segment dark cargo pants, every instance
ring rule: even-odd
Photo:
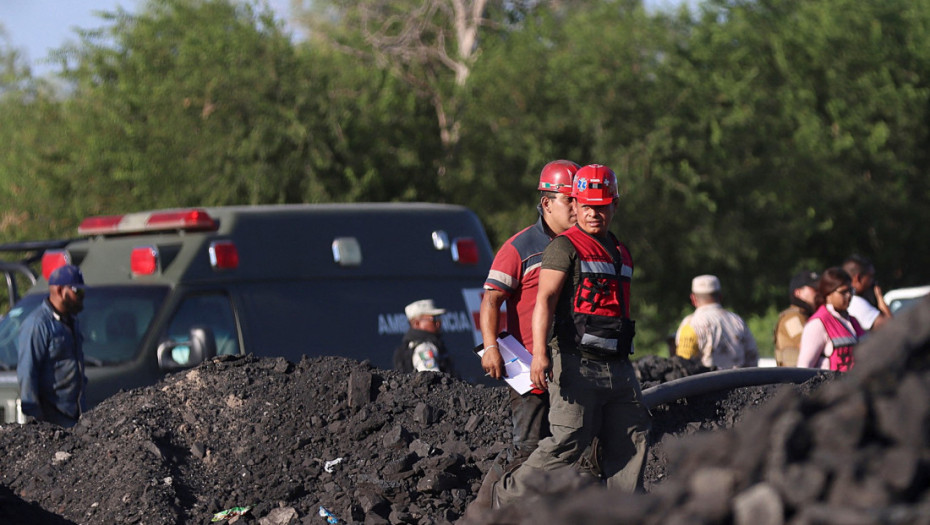
[[[505,473],[495,487],[494,493],[495,503],[505,505],[528,494],[532,478],[540,479],[542,472],[565,468],[575,464],[579,458],[590,446],[595,436],[599,437],[603,453],[602,471],[609,487],[631,492],[641,488],[647,448],[648,433],[651,427],[651,415],[643,403],[641,389],[632,365],[628,359],[605,361],[587,359],[577,354],[565,354],[553,351],[553,380],[549,383],[550,403],[549,420],[551,436],[540,441],[539,446],[517,470]]]
[[[548,416],[549,406],[549,397],[547,393],[539,394],[529,393],[522,395],[510,388],[510,403],[513,427],[512,431],[514,459],[524,458],[530,455],[537,447],[540,440],[551,435],[549,428]]]

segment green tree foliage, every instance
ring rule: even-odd
[[[294,0],[293,4],[301,20],[307,25],[316,43],[327,41],[336,48],[376,66],[390,70],[434,108],[439,139],[447,150],[455,147],[461,136],[460,118],[462,109],[461,92],[468,82],[472,68],[480,53],[479,29],[486,23],[485,12],[488,0],[346,0],[308,1]],[[445,174],[444,166],[440,166],[439,173]]]
[[[21,82],[23,78],[28,77],[28,72],[24,66],[20,63],[19,53],[11,47],[5,28],[0,23],[0,93],[5,94],[15,87]]]
[[[19,52],[10,46],[4,34],[0,30],[0,160],[0,222],[0,242],[32,237],[42,237],[62,224],[58,213],[62,195],[50,170],[50,164],[54,163],[61,122],[60,105],[48,83],[33,77],[29,68],[21,59]]]
[[[925,222],[926,210],[908,204],[908,200],[927,196],[926,162],[923,148],[927,135],[926,49],[917,43],[926,39],[927,7],[925,2],[849,2],[844,0],[747,2],[711,1],[703,6],[700,19],[690,24],[659,75],[668,107],[649,139],[659,147],[651,156],[652,170],[671,174],[667,187],[681,205],[672,221],[684,225],[676,236],[652,234],[650,240],[667,244],[659,250],[672,263],[662,277],[663,287],[687,291],[687,280],[696,273],[711,272],[720,274],[729,297],[741,308],[759,311],[774,301],[784,301],[784,282],[799,266],[812,264],[821,269],[838,262],[851,251],[873,255],[880,270],[914,278],[913,254],[928,249],[913,238],[914,224]]]
[[[301,10],[312,38],[297,44],[260,4],[234,0],[149,0],[137,14],[107,13],[102,30],[81,30],[79,43],[58,53],[65,89],[33,79],[8,46],[0,48],[0,233],[6,239],[68,235],[82,216],[170,206],[294,202],[422,200],[466,204],[479,213],[495,246],[535,219],[536,183],[541,166],[556,158],[609,165],[618,173],[623,197],[614,229],[630,246],[636,261],[637,349],[664,352],[665,339],[688,309],[688,286],[693,275],[715,272],[723,281],[725,301],[764,332],[755,335],[766,348],[772,316],[786,304],[786,280],[801,267],[823,269],[855,251],[874,258],[884,287],[927,283],[928,167],[930,48],[930,0],[706,0],[697,11],[649,12],[639,0],[533,2],[463,1],[404,3],[326,1]]]
[[[475,101],[462,142],[467,145],[455,183],[494,187],[494,193],[475,193],[470,205],[481,211],[498,243],[533,217],[528,200],[539,168],[549,159],[561,157],[608,164],[617,171],[624,193],[616,228],[637,254],[637,289],[654,330],[650,346],[686,312],[690,278],[699,273],[716,272],[724,281],[726,303],[745,313],[768,311],[772,304],[784,304],[786,279],[800,267],[826,268],[853,251],[872,255],[884,277],[922,281],[914,234],[927,212],[912,203],[928,194],[924,153],[927,132],[924,46],[927,11],[922,2],[783,1],[761,2],[711,1],[694,18],[686,9],[676,15],[645,15],[637,2],[573,3],[570,12],[542,9],[511,25],[500,25],[472,76]]]
[[[654,117],[649,98],[655,78],[655,56],[653,26],[638,2],[576,2],[555,11],[545,3],[519,13],[500,11],[491,21],[495,31],[487,31],[482,58],[473,71],[461,157],[453,184],[495,188],[490,194],[476,193],[472,205],[493,219],[492,231],[502,240],[514,227],[536,216],[532,208],[539,169],[552,159],[565,158],[584,164],[599,162],[617,168],[622,164],[622,148],[645,135]],[[612,27],[592,38],[587,27]]]
[[[130,15],[122,11],[109,15],[114,24],[104,32],[84,32],[80,46],[71,49],[65,77],[73,82],[74,95],[69,99],[70,133],[77,146],[71,148],[68,169],[74,176],[74,193],[81,196],[86,211],[98,213],[120,209],[227,203],[285,202],[303,197],[309,177],[304,177],[301,162],[306,135],[315,133],[324,101],[310,93],[301,93],[301,68],[292,46],[268,12],[257,13],[247,4],[235,5],[222,1],[157,0],[148,3],[140,15]]]
[[[425,173],[421,158],[435,143],[420,136],[426,111],[385,72],[370,69],[325,49],[297,49],[268,11],[258,11],[250,5],[220,0],[152,0],[138,16],[120,12],[109,15],[114,24],[105,32],[85,32],[82,43],[64,55],[72,65],[65,74],[75,85],[69,106],[73,119],[74,155],[69,169],[84,172],[88,178],[82,186],[90,212],[186,205],[385,200],[405,197],[427,199],[436,198],[427,178],[390,176],[384,173]]]
[[[46,83],[32,76],[28,66],[24,64],[18,51],[12,48],[0,25],[0,160],[0,243],[27,238],[46,237],[49,226],[53,227],[59,218],[49,214],[53,205],[47,205],[38,210],[27,211],[27,202],[34,199],[37,194],[49,195],[49,181],[30,176],[42,168],[45,155],[52,147],[54,132],[46,134],[39,131],[48,126],[54,127],[58,120],[57,107]],[[8,311],[10,297],[8,283],[0,285],[0,317]],[[33,284],[17,271],[11,275],[12,281],[20,293]],[[19,262],[28,254],[13,252],[0,252],[1,259]],[[48,198],[42,203],[51,203]]]

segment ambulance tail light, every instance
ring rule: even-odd
[[[239,257],[237,248],[232,241],[213,241],[209,247],[209,253],[211,265],[214,270],[228,270],[238,268],[239,264]]]
[[[451,252],[453,260],[458,263],[464,265],[474,265],[478,264],[479,258],[479,254],[477,242],[472,238],[457,238],[452,241]]]
[[[157,249],[152,246],[142,246],[133,249],[130,256],[130,268],[133,276],[147,275],[151,275],[157,272],[159,267],[159,254]]]
[[[43,277],[47,280],[54,271],[59,267],[71,264],[71,258],[69,253],[64,250],[48,250],[43,253],[41,264]]]

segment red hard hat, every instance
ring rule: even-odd
[[[563,193],[570,196],[573,177],[579,168],[579,165],[571,161],[565,160],[555,160],[545,165],[541,172],[538,186],[538,190]]]
[[[575,175],[571,194],[580,204],[597,206],[610,204],[614,199],[619,197],[616,175],[610,168],[602,165],[592,164],[580,168]]]

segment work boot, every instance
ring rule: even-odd
[[[602,480],[603,472],[601,467],[602,451],[602,447],[597,437],[594,437],[591,443],[580,456],[576,463],[576,467],[582,475],[592,477],[598,480]]]
[[[463,517],[474,518],[483,511],[492,508],[492,497],[493,487],[499,479],[503,476],[504,470],[502,463],[505,459],[502,452],[492,463],[484,478],[474,501],[469,504]]]

